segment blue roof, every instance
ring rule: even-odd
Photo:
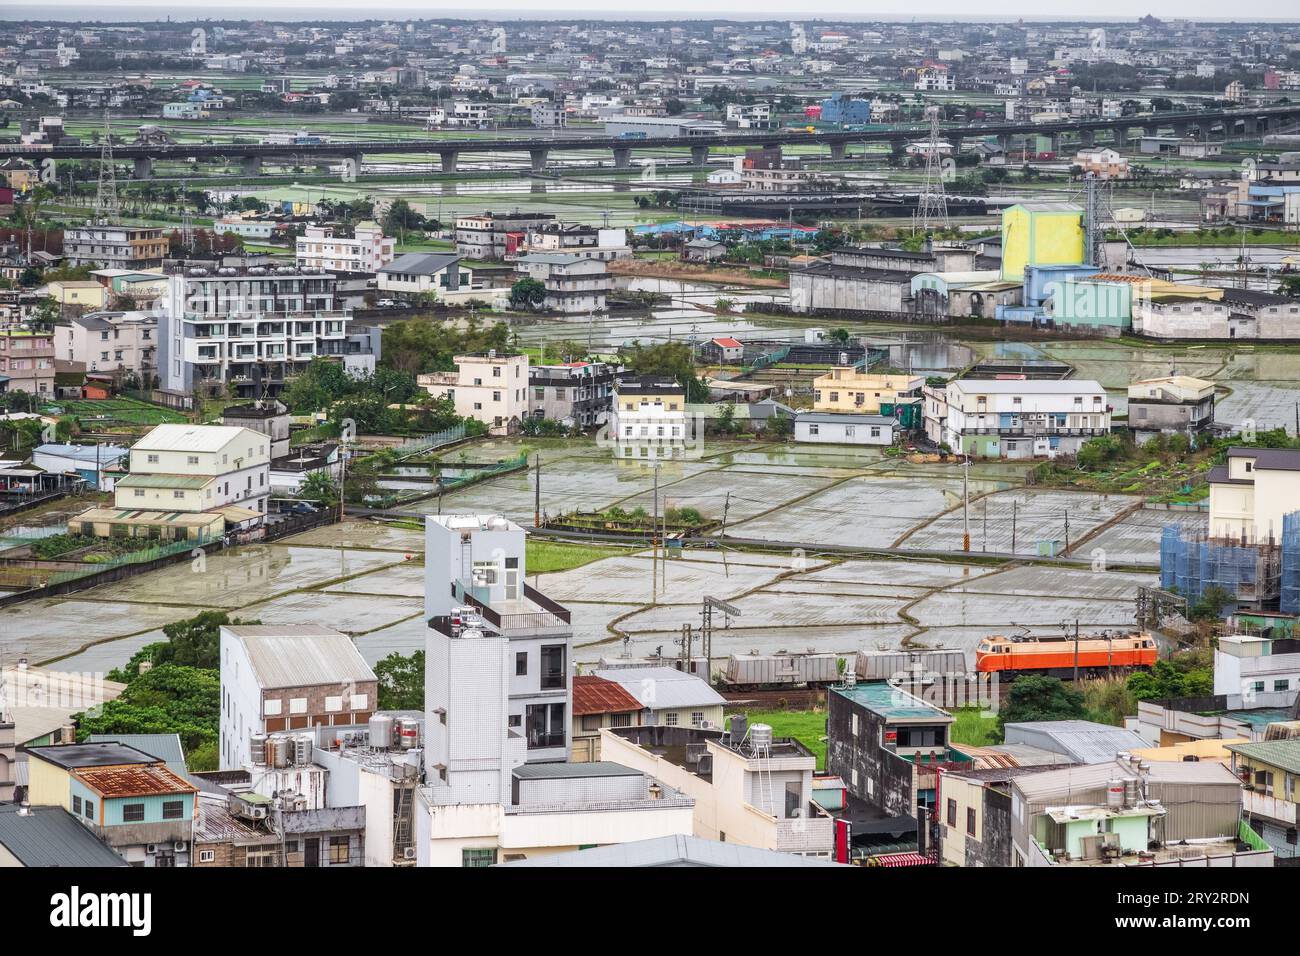
[[[18,804],[0,805],[0,844],[26,867],[67,867],[74,868],[127,866],[125,860],[97,838],[94,833],[63,808],[56,806],[33,806],[25,815]]]
[[[49,443],[36,447],[35,453],[64,457],[91,464],[97,461],[103,464],[108,464],[129,454],[129,449],[120,446],[104,445],[84,445]]]
[[[929,719],[942,718],[951,721],[952,716],[942,709],[903,691],[896,689],[885,681],[862,682],[850,687],[834,687],[834,692],[888,719]]]

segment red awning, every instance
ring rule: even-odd
[[[934,865],[936,861],[933,857],[915,852],[905,852],[903,853],[887,854],[871,858],[870,864],[885,867],[906,867],[913,866]]]

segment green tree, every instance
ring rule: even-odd
[[[1129,694],[1138,701],[1148,701],[1175,698],[1208,696],[1213,693],[1213,668],[1211,663],[1198,660],[1198,655],[1190,654],[1168,659],[1159,659],[1149,671],[1140,671],[1128,676],[1127,687]]]
[[[337,486],[333,478],[327,471],[315,471],[308,475],[299,488],[298,497],[305,500],[317,502],[327,509],[336,506],[338,502],[338,493]]]
[[[162,631],[169,640],[146,645],[134,653],[126,665],[109,673],[108,679],[129,684],[139,676],[141,662],[148,661],[155,667],[170,664],[206,669],[218,669],[220,665],[220,630],[221,626],[256,625],[261,621],[231,618],[224,611],[204,611],[192,618],[173,622],[164,626]]]
[[[535,309],[540,308],[544,303],[546,295],[544,283],[528,277],[517,280],[511,287],[510,294],[510,303],[512,307]]]
[[[378,682],[378,707],[383,710],[424,710],[424,684],[425,656],[423,651],[417,651],[408,657],[394,652],[376,663],[374,669]]]
[[[73,718],[78,728],[78,738],[84,740],[89,734],[155,733],[177,733],[187,751],[213,743],[217,739],[220,711],[220,677],[218,671],[165,663],[138,675],[116,699],[107,702],[93,712],[78,713]]]
[[[708,390],[696,375],[692,350],[688,344],[679,342],[669,342],[646,346],[634,341],[630,347],[622,350],[621,356],[629,372],[639,376],[656,376],[671,377],[686,391],[686,402],[697,403],[707,401]]]
[[[1014,680],[999,713],[999,723],[1003,728],[1007,723],[1031,721],[1082,719],[1087,716],[1084,695],[1056,678],[1036,675],[1026,675]]]

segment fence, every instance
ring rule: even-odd
[[[187,553],[196,548],[212,542],[200,539],[194,540],[186,539],[143,549],[118,555],[101,562],[88,562],[85,569],[62,571],[50,576],[46,583],[48,587],[129,565],[144,564],[161,560],[183,552]]]
[[[443,493],[450,491],[509,472],[527,468],[529,458],[525,452],[511,458],[504,460],[493,465],[471,471],[469,473],[452,478],[439,478],[439,483]]]
[[[464,424],[443,431],[410,439],[389,449],[400,457],[410,457],[433,449],[441,446],[459,441],[466,437],[466,430]]]
[[[790,347],[786,346],[772,351],[764,352],[758,356],[750,363],[742,366],[741,372],[743,376],[779,363],[785,359],[790,353]]]

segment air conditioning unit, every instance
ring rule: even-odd
[[[156,854],[158,851],[158,844],[146,844],[146,852],[149,854]]]
[[[186,851],[188,847],[188,843],[184,841],[176,841],[173,846],[174,851],[178,853],[182,853]]]
[[[415,847],[406,847],[403,851],[403,859],[408,860],[415,860],[417,857],[417,851]]]

